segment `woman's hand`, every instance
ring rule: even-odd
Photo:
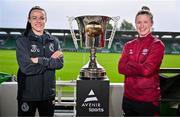
[[[32,62],[34,63],[38,63],[38,57],[34,57],[36,58],[31,58]]]
[[[51,58],[57,59],[58,58],[62,57],[63,56],[63,52],[59,51],[55,51],[51,56]]]

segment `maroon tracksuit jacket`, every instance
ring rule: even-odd
[[[120,61],[119,59],[118,69],[119,73],[120,73],[125,75],[125,79],[124,84],[125,84],[124,89],[124,96],[130,99],[138,101],[149,102],[157,102],[160,98],[160,83],[158,71],[159,71],[161,63],[163,58],[164,52],[164,44],[158,39],[152,36],[151,32],[150,34],[145,37],[140,38],[140,37],[137,38],[125,44],[122,54]]]

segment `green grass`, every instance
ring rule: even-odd
[[[56,74],[57,79],[66,80],[76,80],[81,68],[88,62],[89,58],[89,53],[68,52],[64,52],[64,59],[65,64],[63,69],[59,70],[56,71],[57,75]],[[120,57],[120,54],[116,53],[98,53],[96,54],[98,63],[102,65],[105,69],[108,77],[110,80],[110,82],[123,82],[125,76],[118,74],[117,64],[118,66],[118,61]],[[16,75],[18,67],[16,59],[15,50],[0,50],[0,72],[5,72]],[[179,59],[180,61],[180,56],[178,55],[165,55],[165,56],[162,63],[161,68],[180,68],[180,64]]]

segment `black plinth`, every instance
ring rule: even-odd
[[[99,80],[83,80],[78,78],[77,81],[77,88],[76,93],[77,97],[76,104],[77,104],[76,108],[77,112],[76,113],[77,117],[83,116],[90,116],[88,117],[95,116],[100,116],[105,117],[109,116],[109,80],[108,78]]]

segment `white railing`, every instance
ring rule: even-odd
[[[74,117],[76,116],[76,82],[75,80],[67,81],[62,81],[58,80],[57,82],[56,80],[57,94],[56,100],[58,100],[58,102],[56,102],[56,106],[72,106],[73,108],[73,112],[68,114],[66,111],[65,113],[61,111],[61,112],[57,110],[55,110],[55,116],[67,115],[70,116],[70,115]],[[73,87],[74,91],[73,92],[73,98],[72,96],[64,97],[63,95],[62,88],[65,87]]]

